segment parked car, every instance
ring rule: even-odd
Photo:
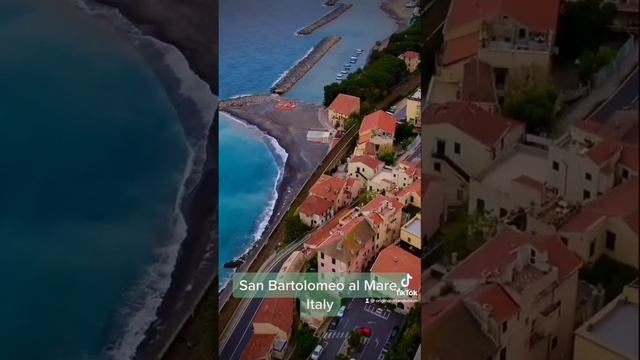
[[[321,345],[317,345],[313,351],[311,355],[311,360],[318,360],[322,353],[324,349],[323,348]]]
[[[364,327],[364,326],[358,328],[358,332],[363,336],[367,337],[371,337],[372,335],[372,330],[368,327]]]
[[[344,316],[346,309],[346,307],[345,306],[341,306],[339,310],[338,309],[337,317],[339,317],[339,318]]]
[[[332,319],[329,325],[328,329],[331,330],[331,331],[336,329],[339,322],[340,318],[336,317]]]

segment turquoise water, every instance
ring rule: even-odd
[[[137,300],[136,290],[173,232],[170,224],[187,159],[187,150],[178,118],[160,84],[133,48],[109,26],[83,13],[71,1],[3,0],[0,4],[0,112],[0,280],[3,285],[0,310],[0,359],[104,359],[106,346],[121,334],[127,311]]]
[[[297,30],[311,23],[330,10],[322,0],[284,0],[270,1],[248,0],[221,0],[220,5],[220,97],[224,99],[233,96],[258,93],[267,93],[276,80],[300,59],[325,36],[338,35],[343,39],[285,96],[309,102],[321,103],[323,98],[323,87],[334,81],[337,74],[357,48],[366,49],[355,67],[363,66],[369,51],[376,41],[384,39],[396,30],[396,24],[379,8],[381,0],[359,0],[349,1],[355,5],[336,20],[316,31],[311,36],[295,36]],[[220,167],[219,264],[222,284],[232,273],[223,267],[224,263],[242,254],[255,240],[273,203],[273,189],[278,176],[276,161],[277,155],[267,153],[264,137],[241,126],[232,124],[228,118],[221,116],[219,154]]]

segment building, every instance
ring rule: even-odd
[[[423,146],[430,155],[423,161],[424,173],[440,176],[446,180],[447,186],[447,199],[451,205],[461,205],[467,197],[467,189],[470,179],[477,176],[488,167],[496,159],[513,148],[525,138],[525,127],[522,123],[491,113],[472,103],[458,102],[427,105],[423,115]]]
[[[405,160],[400,162],[397,166],[392,169],[394,179],[395,183],[399,188],[403,188],[408,186],[419,179],[421,175],[421,159],[417,159],[411,162]]]
[[[333,203],[330,201],[315,195],[308,195],[299,207],[299,216],[302,223],[310,227],[317,227],[322,225],[334,216],[334,211]]]
[[[375,253],[396,241],[400,235],[400,229],[402,225],[402,211],[403,205],[399,201],[392,197],[388,196],[378,196],[372,200],[360,209],[361,214],[369,220],[375,232]]]
[[[374,192],[384,195],[396,188],[396,185],[393,172],[387,169],[383,169],[383,170],[379,172],[372,178],[367,182],[367,189]]]
[[[411,205],[421,209],[421,201],[422,187],[420,181],[417,181],[400,190],[395,194],[395,198],[402,204],[406,207]]]
[[[365,152],[366,143],[372,143],[375,147],[376,155],[384,151],[393,151],[393,147],[396,125],[396,119],[391,115],[381,110],[379,110],[364,117],[359,132],[358,143],[355,150],[355,155],[363,155]]]
[[[243,352],[242,359],[280,359],[284,358],[285,351],[293,330],[294,318],[296,311],[296,302],[294,298],[264,298],[253,320],[253,334],[250,342]]]
[[[353,114],[360,114],[360,98],[355,96],[340,93],[331,103],[328,108],[328,116],[329,120],[334,127],[335,128],[343,128],[347,119]]]
[[[640,4],[638,0],[607,0],[616,4],[618,10],[611,26],[612,30],[637,34],[640,27],[640,21],[638,16]]]
[[[579,122],[569,127],[569,131],[555,141],[549,148],[548,183],[555,193],[564,199],[571,202],[585,202],[605,193],[624,180],[638,176],[638,109],[618,112],[605,122],[587,121]]]
[[[418,88],[412,95],[407,98],[406,105],[406,114],[407,122],[417,128],[421,128],[421,112],[422,114],[421,97],[422,97],[420,88]]]
[[[595,262],[600,256],[604,254],[617,261],[638,269],[638,224],[639,220],[638,205],[638,178],[634,177],[605,194],[582,206],[578,203],[569,203],[564,200],[553,202],[536,213],[530,215],[527,219],[527,231],[531,232],[551,234],[557,233],[565,244],[587,263]]]
[[[273,359],[272,354],[273,346],[276,339],[276,334],[253,334],[250,339],[249,342],[244,349],[240,358],[242,360],[269,360]]]
[[[315,196],[330,202],[333,210],[336,211],[342,208],[351,202],[353,198],[346,190],[347,180],[324,174],[323,174],[311,188],[309,192],[309,196]]]
[[[447,221],[448,205],[448,201],[446,191],[446,185],[443,178],[435,176],[428,175],[423,178],[421,191],[424,191],[426,201],[425,201],[424,205],[420,206],[423,210],[425,215],[423,219],[423,235],[428,239],[434,236]]]
[[[410,220],[402,226],[400,234],[400,240],[410,247],[408,249],[415,249],[420,250],[422,249],[421,230],[421,222],[422,222],[420,214],[418,213]]]
[[[458,342],[462,333],[473,335],[474,342],[471,347],[477,347],[482,359],[520,359],[524,360],[557,359],[567,359],[571,357],[578,288],[578,272],[582,264],[579,258],[563,245],[556,235],[531,235],[505,228],[458,264],[444,276],[438,292],[427,299],[422,311],[432,317],[432,321],[449,323],[440,323],[440,331],[458,323],[461,331],[451,331],[447,333],[433,334],[427,329],[427,338],[439,337],[443,345]],[[439,350],[456,353],[467,351],[462,349],[443,349],[441,344]]]
[[[379,160],[375,156],[365,155],[358,156],[354,156],[348,163],[347,168],[349,177],[358,178],[367,181],[371,179],[382,170],[384,166],[384,162]]]
[[[574,360],[635,360],[639,358],[638,335],[639,321],[638,282],[637,280],[632,284],[625,287],[622,293],[575,331]]]
[[[367,220],[361,216],[357,216],[329,233],[327,239],[318,247],[317,252],[318,272],[333,273],[363,272],[370,266],[375,254],[373,247],[376,234],[374,230]]]
[[[398,56],[398,57],[404,61],[408,71],[413,72],[417,70],[420,63],[420,55],[418,52],[412,51],[405,51],[405,52]]]
[[[409,297],[404,301],[400,301],[396,303],[396,310],[402,313],[406,313],[416,305],[420,303],[421,275],[421,262],[420,258],[416,256],[396,245],[390,245],[381,251],[371,268],[370,273],[405,273],[411,276],[408,288],[415,291],[418,295]]]

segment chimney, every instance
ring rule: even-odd
[[[398,263],[399,260],[398,257],[394,256],[393,258],[393,262],[396,263]]]

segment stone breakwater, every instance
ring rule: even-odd
[[[277,94],[283,94],[290,90],[332,47],[340,41],[341,37],[335,36],[330,36],[322,39],[318,44],[313,47],[311,51],[291,68],[287,72],[282,78],[275,83],[271,89],[271,92]]]
[[[353,6],[352,4],[338,4],[335,8],[311,24],[297,31],[295,35],[308,35],[312,33],[319,28],[336,19],[337,18]]]
[[[248,95],[227,99],[223,100],[219,102],[219,110],[223,111],[230,108],[244,107],[243,106],[263,104],[274,100],[278,98],[276,95],[260,94],[254,95]]]

